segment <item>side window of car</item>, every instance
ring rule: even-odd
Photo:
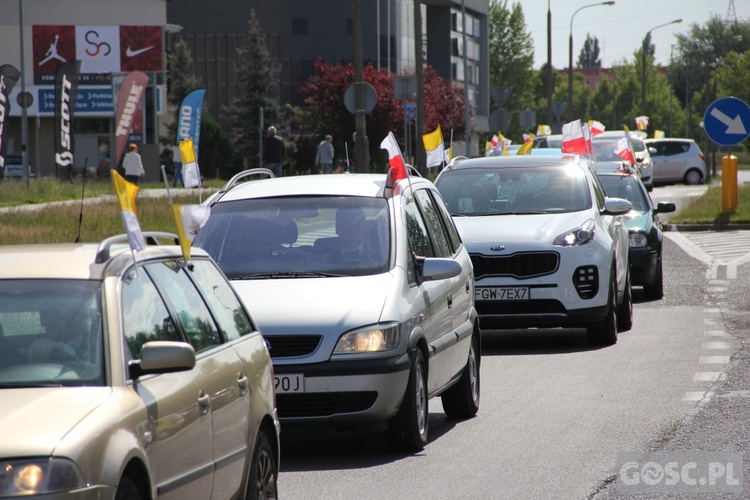
[[[424,215],[425,221],[429,229],[434,245],[436,257],[451,257],[453,253],[452,247],[449,241],[440,216],[438,211],[431,197],[426,189],[421,189],[415,192],[415,196],[422,208]]]
[[[442,197],[437,192],[431,192],[431,195],[434,200],[434,203],[439,212],[444,226],[449,237],[453,252],[456,252],[462,243],[460,236],[446,205]]]
[[[424,220],[414,199],[410,198],[405,205],[405,213],[408,236],[412,251],[418,256],[423,257],[434,257],[435,255]]]
[[[667,142],[663,145],[665,145],[664,153],[666,156],[670,156],[681,153],[682,152],[682,148],[681,148],[679,143],[673,142]]]
[[[188,340],[197,353],[208,349],[221,343],[222,341],[212,316],[197,289],[177,262],[171,261],[151,264],[144,266],[167,298],[176,312],[177,318]]]
[[[604,189],[600,182],[598,177],[595,174],[590,176],[591,181],[594,189],[595,198],[597,206],[600,211],[604,209],[605,205],[605,200],[606,194]]]
[[[150,341],[181,341],[175,325],[161,297],[154,284],[145,272],[131,269],[123,280],[122,289],[122,300],[124,335],[126,344],[130,351],[131,359],[139,358],[143,344]]]
[[[212,262],[207,260],[193,260],[187,267],[188,272],[201,290],[215,315],[220,328],[228,340],[233,340],[256,330],[250,318],[228,282]]]

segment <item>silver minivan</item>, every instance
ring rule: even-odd
[[[444,411],[449,417],[466,418],[476,415],[479,405],[480,332],[475,303],[471,261],[439,193],[430,181],[415,175],[390,183],[385,174],[344,174],[265,178],[242,183],[237,176],[207,202],[212,214],[194,242],[212,256],[247,303],[269,344],[274,365],[278,413],[282,424],[330,424],[369,430],[384,429],[394,449],[421,450],[427,441],[429,418],[428,399],[441,395]]]

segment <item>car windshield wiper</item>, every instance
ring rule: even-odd
[[[7,389],[30,388],[48,388],[63,387],[63,385],[58,383],[28,383],[6,382],[0,382],[0,389]]]
[[[267,279],[304,278],[338,277],[347,276],[342,274],[322,272],[312,272],[290,271],[288,272],[264,273],[260,273],[237,276],[238,277],[232,277],[232,279],[242,280]]]
[[[515,211],[507,212],[507,214],[512,215],[519,215],[540,214],[546,214],[549,212],[545,211],[523,210],[525,211]]]

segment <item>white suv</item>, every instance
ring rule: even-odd
[[[279,461],[279,425],[274,406],[273,371],[265,341],[224,275],[206,253],[196,248],[186,263],[179,245],[150,246],[132,255],[125,234],[94,244],[16,245],[0,247],[0,397],[3,406],[0,427],[0,497],[145,499],[167,496],[174,498],[276,498]],[[177,237],[161,233],[145,233],[147,240]]]
[[[527,155],[483,158],[464,160],[442,171],[436,180],[436,184],[446,202],[472,258],[476,289],[476,305],[483,330],[536,327],[586,327],[592,344],[615,344],[618,333],[632,327],[632,305],[628,258],[629,236],[620,216],[630,211],[632,205],[627,200],[606,197],[590,160],[582,157],[544,156]]]
[[[384,174],[307,175],[239,182],[244,174],[239,174],[206,203],[211,205],[211,215],[194,242],[211,254],[249,305],[268,342],[274,363],[279,417],[283,424],[335,424],[374,430],[383,424],[392,447],[419,451],[427,441],[429,418],[428,399],[440,395],[446,415],[465,419],[474,415],[479,407],[481,341],[475,307],[471,259],[435,186],[427,179],[413,176],[390,184]]]

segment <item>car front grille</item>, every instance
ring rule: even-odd
[[[274,335],[264,337],[269,346],[269,351],[272,358],[281,358],[288,357],[305,356],[314,352],[321,342],[322,336],[318,335]]]
[[[340,392],[296,394],[276,394],[278,418],[324,417],[339,414],[365,411],[373,405],[377,398],[377,391],[363,391],[361,392]]]
[[[477,254],[470,255],[473,264],[475,280],[487,277],[513,277],[519,279],[526,279],[551,274],[557,271],[559,264],[559,253],[548,251],[550,252],[523,252],[500,256],[488,256]]]

